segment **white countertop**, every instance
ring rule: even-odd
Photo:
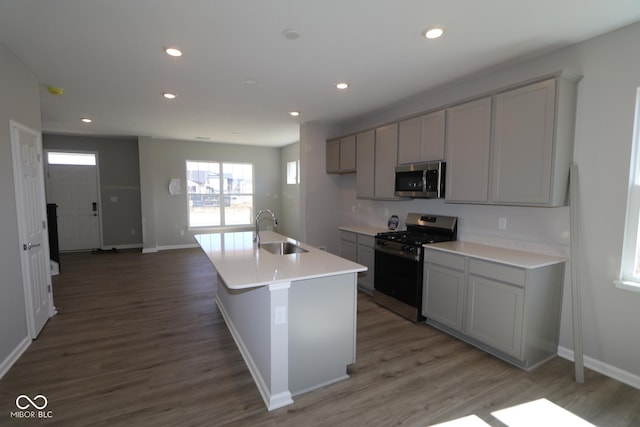
[[[438,250],[485,260],[497,262],[518,267],[529,269],[544,267],[550,265],[566,262],[566,258],[556,256],[552,256],[538,253],[528,252],[470,242],[460,241],[451,241],[424,245],[425,248]]]
[[[356,225],[354,226],[341,226],[337,228],[340,230],[347,231],[366,235],[375,237],[378,233],[382,232],[386,232],[391,231],[387,228],[381,227],[377,227],[365,225]]]
[[[365,266],[358,264],[282,235],[269,231],[260,231],[261,243],[289,241],[310,252],[284,255],[275,255],[258,246],[253,240],[253,231],[242,232],[219,233],[195,235],[195,238],[211,261],[227,287],[231,289],[243,289],[284,282],[358,272],[368,270]]]

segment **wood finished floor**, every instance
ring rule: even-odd
[[[492,426],[503,426],[489,412],[544,397],[600,427],[640,426],[640,391],[587,369],[585,385],[573,382],[573,364],[558,357],[528,374],[426,325],[414,325],[375,305],[367,295],[358,295],[357,363],[349,368],[350,379],[294,398],[294,405],[268,412],[214,302],[216,271],[198,248],[146,254],[127,252],[95,255],[87,253],[63,254],[61,275],[54,277],[54,298],[59,314],[50,320],[38,338],[0,382],[0,425],[123,426],[426,426],[475,413]],[[10,412],[16,410],[15,399],[19,394],[47,396],[52,418],[47,420],[10,419]]]

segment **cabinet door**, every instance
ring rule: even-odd
[[[352,232],[344,231],[340,231],[340,256],[351,261],[357,262],[357,234]]]
[[[499,94],[496,98],[493,155],[492,200],[497,203],[545,204],[550,202],[550,192],[553,150],[556,82],[552,79]]]
[[[398,124],[396,123],[376,129],[375,140],[375,164],[374,197],[377,199],[395,199],[394,191],[395,189],[395,168],[397,165]]]
[[[351,135],[351,136],[340,139],[340,172],[354,172],[356,169],[356,135]]]
[[[356,198],[374,198],[374,182],[375,160],[375,131],[371,130],[366,132],[361,133],[356,136]]]
[[[374,238],[369,236],[358,235],[357,262],[367,267],[367,271],[358,274],[358,282],[361,289],[367,293],[372,294],[374,289],[374,271],[375,261]]]
[[[446,110],[442,110],[427,114],[421,117],[421,131],[420,142],[421,146],[420,155],[421,161],[439,161],[445,159],[445,126]]]
[[[469,275],[468,311],[467,326],[466,334],[500,351],[520,359],[522,358],[522,337],[524,302],[524,288],[481,276]]]
[[[340,142],[337,138],[336,140],[331,140],[326,142],[326,173],[339,173],[340,169]]]
[[[451,328],[459,331],[463,331],[463,317],[465,286],[465,275],[464,271],[457,270],[431,263],[427,263],[424,275],[423,306],[423,314],[427,319],[431,319]]]
[[[398,144],[398,164],[406,164],[421,162],[421,149],[420,145],[421,129],[421,117],[417,117],[412,119],[406,120],[399,123]]]
[[[491,96],[481,99],[453,107],[447,110],[446,135],[446,159],[447,165],[446,188],[446,201],[471,202],[488,202],[488,190],[491,126]]]

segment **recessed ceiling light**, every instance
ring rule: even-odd
[[[245,82],[248,85],[254,85],[258,82],[254,79],[246,79]]]
[[[296,117],[300,115],[300,112],[298,111],[290,111],[289,114],[290,115],[293,117]]]
[[[163,95],[166,99],[175,99],[177,95],[176,95],[172,93],[164,92]]]
[[[436,39],[440,37],[444,34],[444,29],[439,27],[431,27],[424,30],[423,29],[422,35],[428,39]]]
[[[169,55],[174,57],[178,57],[182,56],[182,51],[176,48],[168,47],[169,48],[165,48],[165,52]]]
[[[287,29],[282,32],[282,35],[285,39],[290,40],[295,40],[299,38],[300,36],[299,32],[297,30],[293,29]]]
[[[81,118],[81,121],[85,123],[92,123],[92,119],[86,117],[82,117],[84,118]]]
[[[339,82],[341,83],[337,83],[336,86],[337,89],[342,90],[347,89],[349,86],[349,84],[344,82]]]

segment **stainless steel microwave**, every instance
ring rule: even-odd
[[[445,192],[445,180],[446,162],[430,162],[428,163],[422,163],[396,166],[395,171],[395,196],[403,197],[424,198],[444,198]]]

